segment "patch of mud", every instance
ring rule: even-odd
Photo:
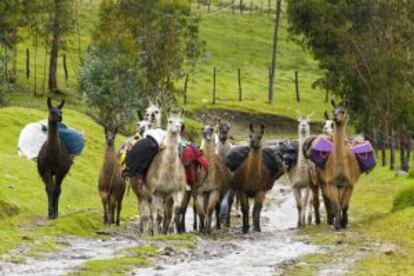
[[[119,251],[125,248],[141,244],[137,240],[124,237],[111,238],[107,240],[85,239],[70,237],[60,238],[60,242],[67,247],[52,253],[46,253],[41,259],[35,258],[28,258],[22,263],[16,263],[4,261],[0,261],[0,275],[63,275],[82,264],[85,260],[100,259],[106,259],[111,258]]]
[[[211,236],[203,236],[199,241],[196,249],[186,258],[177,260],[176,258],[161,259],[157,266],[153,267],[134,270],[133,275],[253,275],[274,275],[278,270],[278,266],[309,253],[319,252],[319,248],[297,240],[293,229],[296,225],[297,217],[295,203],[286,184],[278,182],[269,194],[262,212],[262,233],[251,232],[246,235],[241,234],[241,226],[239,221],[230,229],[219,231]]]

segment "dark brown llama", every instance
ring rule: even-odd
[[[102,200],[103,208],[103,220],[105,224],[111,224],[116,223],[116,225],[120,225],[120,215],[122,207],[122,202],[126,187],[125,180],[121,177],[122,169],[119,163],[114,144],[115,144],[116,130],[112,132],[105,127],[105,132],[106,146],[103,164],[101,170],[98,182],[98,189]]]
[[[231,188],[236,191],[240,199],[243,218],[243,233],[247,233],[249,230],[249,198],[254,198],[253,219],[253,226],[254,231],[261,231],[260,226],[260,215],[264,200],[267,192],[273,187],[274,181],[271,176],[263,161],[262,155],[263,153],[262,138],[264,134],[265,126],[260,124],[260,128],[254,127],[252,122],[249,127],[250,128],[249,143],[250,150],[248,156],[238,168],[234,171],[233,178],[231,182]]]
[[[58,132],[58,125],[62,120],[62,109],[65,102],[63,99],[57,107],[53,107],[51,98],[48,96],[47,103],[49,113],[48,120],[48,136],[46,141],[40,150],[37,162],[38,171],[45,185],[48,198],[48,219],[56,219],[58,216],[58,203],[61,190],[61,185],[64,178],[69,171],[73,163],[73,156],[71,156],[60,140]]]

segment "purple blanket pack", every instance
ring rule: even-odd
[[[309,154],[309,158],[314,162],[317,167],[324,168],[326,162],[329,156],[329,155],[333,150],[333,144],[327,139],[323,137],[319,137],[314,144],[310,150]]]
[[[361,144],[355,146],[351,149],[352,151],[355,155],[357,159],[360,169],[364,172],[368,172],[373,169],[376,165],[376,162],[373,149],[370,143],[371,142],[366,141]]]

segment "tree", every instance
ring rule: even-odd
[[[270,104],[274,104],[274,90],[276,71],[276,64],[277,50],[278,34],[280,18],[281,10],[281,0],[277,0],[276,3],[276,15],[274,31],[273,39],[272,54],[272,61],[270,70],[269,89],[269,102]]]
[[[380,141],[390,145],[395,143],[396,133],[401,133],[401,129],[412,129],[414,125],[414,84],[412,80],[414,73],[414,44],[411,39],[414,35],[414,6],[411,1],[396,0],[322,1],[289,0],[287,11],[291,34],[299,38],[302,44],[311,50],[322,68],[327,72],[325,81],[317,82],[323,85],[329,83],[329,89],[336,95],[350,99],[352,113],[351,118],[357,127],[374,141],[379,137],[384,137],[386,141]]]
[[[73,1],[69,0],[54,0],[50,4],[49,12],[50,16],[50,21],[48,25],[48,30],[51,35],[51,48],[50,52],[49,75],[48,86],[50,91],[54,92],[58,92],[57,67],[57,63],[58,59],[59,51],[62,45],[64,35],[65,35],[73,31],[73,27],[75,26],[74,7]]]
[[[143,105],[141,92],[140,88],[143,87],[143,73],[139,67],[136,52],[134,39],[130,31],[124,28],[123,24],[118,17],[115,4],[111,1],[102,1],[100,8],[99,23],[94,33],[92,43],[87,50],[83,58],[79,77],[81,89],[83,91],[85,102],[88,107],[88,111],[97,121],[106,126],[111,127],[125,127],[130,121],[136,117],[136,110]]]
[[[193,66],[202,53],[204,44],[198,39],[198,19],[191,15],[187,0],[176,1],[164,0],[155,0],[151,1],[141,0],[119,0],[119,16],[121,16],[134,37],[136,45],[139,62],[139,66],[144,70],[146,78],[144,93],[148,95],[160,94],[164,96],[172,95],[175,90],[174,85],[174,81],[185,76],[183,66],[186,60],[189,65]]]

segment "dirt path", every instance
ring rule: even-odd
[[[231,229],[216,230],[211,236],[197,235],[197,248],[177,251],[170,250],[167,242],[159,241],[155,243],[160,249],[160,257],[154,258],[154,266],[133,271],[132,275],[270,275],[281,274],[287,263],[296,260],[308,253],[320,252],[322,249],[302,241],[294,229],[297,217],[295,203],[287,186],[282,182],[278,182],[270,193],[262,212],[262,232],[242,235],[240,219],[235,219]],[[22,263],[0,261],[0,275],[62,275],[75,270],[87,260],[108,259],[118,256],[119,252],[133,246],[148,244],[153,242],[143,240],[136,236],[129,233],[124,234],[102,240],[65,237],[60,241],[67,246],[55,252],[48,253],[41,258],[28,258]],[[191,211],[187,213],[188,218],[192,217]],[[129,230],[137,226],[129,225]],[[191,220],[187,225],[192,225]]]

